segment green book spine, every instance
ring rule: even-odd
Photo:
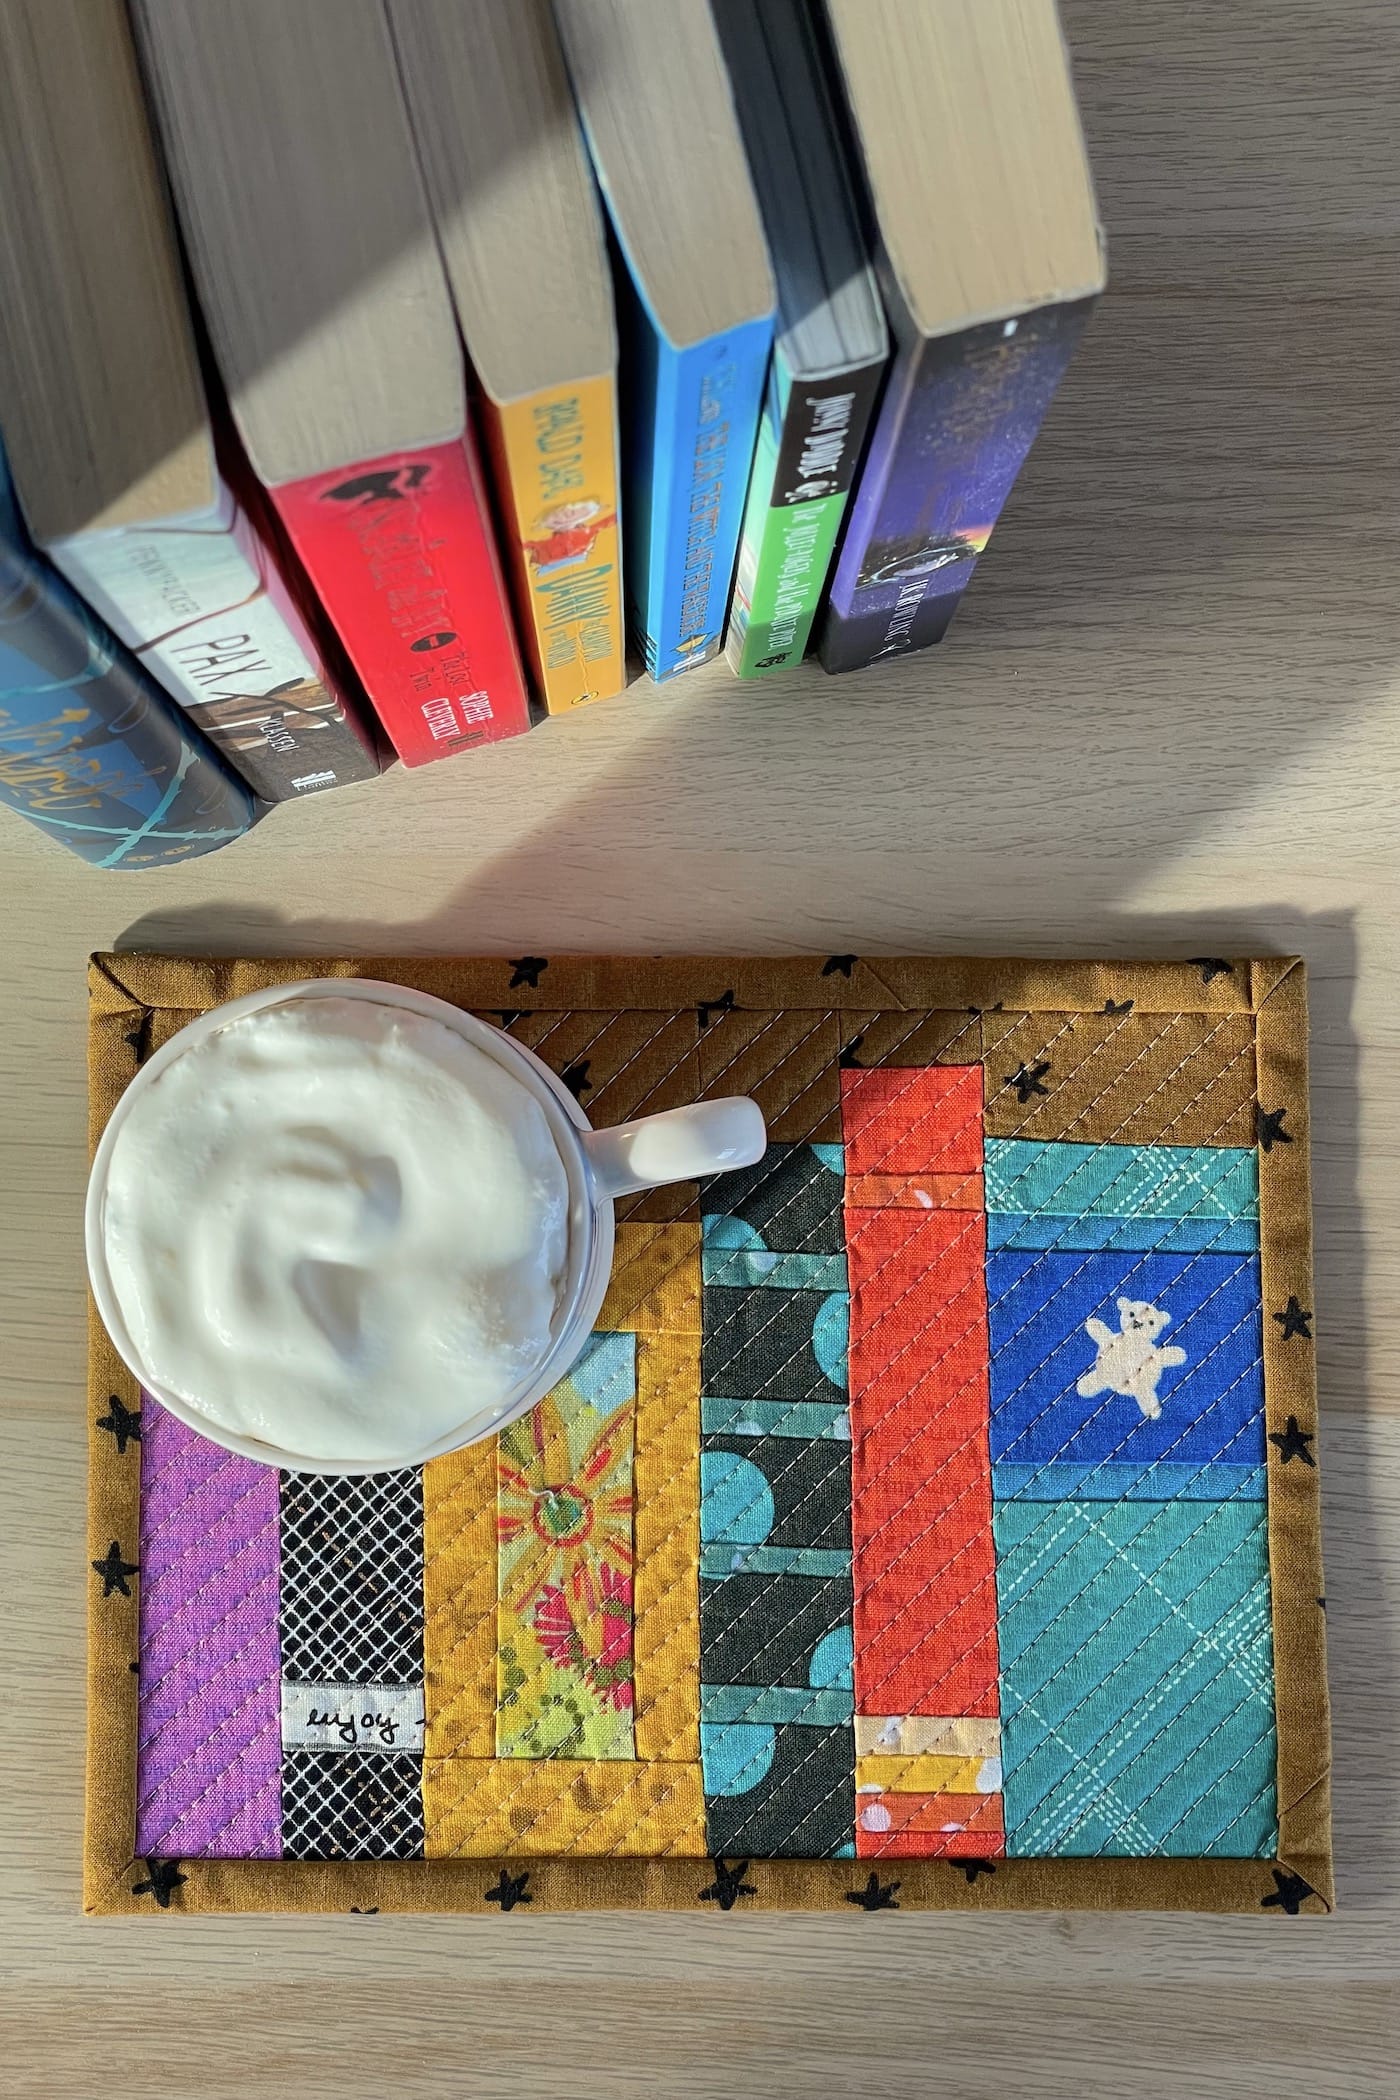
[[[802,660],[823,595],[849,491],[859,462],[884,367],[882,363],[809,381],[794,381],[779,352],[776,356],[752,466],[730,613],[727,652],[731,667],[740,678],[759,678]]]

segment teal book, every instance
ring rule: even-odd
[[[888,332],[813,18],[804,0],[713,0],[770,252],[777,294],[777,329],[745,510],[726,644],[730,665],[742,679],[763,676],[800,661],[806,651],[888,357]]]
[[[590,152],[609,216],[619,283],[622,394],[624,599],[630,640],[655,680],[665,681],[716,656],[722,644],[773,332],[774,288],[760,215],[710,0],[556,0],[556,13]]]
[[[170,700],[27,540],[0,451],[0,806],[7,806],[95,867],[142,870],[207,853],[246,832],[254,818],[253,798],[183,718]]]

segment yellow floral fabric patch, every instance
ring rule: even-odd
[[[512,1758],[623,1759],[633,1758],[633,1452],[637,1382],[635,1334],[598,1332],[567,1379],[497,1438],[498,1646],[497,1755]]]

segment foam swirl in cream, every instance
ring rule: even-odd
[[[113,1146],[105,1192],[104,1245],[110,1279],[130,1336],[148,1373],[215,1425],[309,1459],[375,1460],[429,1447],[507,1396],[546,1356],[567,1268],[569,1178],[539,1101],[502,1064],[442,1022],[388,1004],[320,996],[286,1001],[241,1017],[192,1047],[134,1097]]]

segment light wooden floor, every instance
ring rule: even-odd
[[[0,824],[0,1394],[4,1402],[0,1670],[0,2087],[17,2096],[242,2100],[291,2094],[766,2100],[1235,2094],[1345,2100],[1395,2091],[1400,1854],[1395,1773],[1400,1697],[1400,308],[1400,11],[1391,0],[1071,0],[1066,10],[1111,244],[1112,289],[947,645],[880,676],[831,682],[814,673],[744,693],[719,670],[660,699],[645,691],[499,751],[283,812],[227,854],[166,875],[93,875],[19,823]],[[1320,1339],[1341,1912],[1334,1920],[731,1916],[80,1920],[78,1876],[83,1709],[83,956],[115,943],[232,951],[977,950],[1091,954],[1304,951],[1314,988]]]

